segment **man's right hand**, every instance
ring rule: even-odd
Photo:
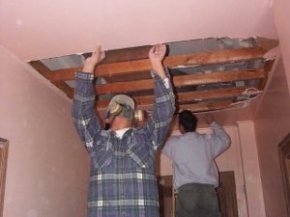
[[[205,114],[204,118],[205,122],[209,125],[215,121],[214,118],[215,117],[211,114]]]
[[[105,57],[105,52],[103,51],[102,50],[100,46],[99,45],[93,53],[92,53],[91,57],[88,57],[85,61],[85,63],[83,67],[82,72],[89,73],[94,73],[94,70],[97,64],[101,62]]]
[[[153,70],[163,79],[164,79],[167,77],[164,69],[162,61],[164,60],[167,48],[165,44],[158,44],[158,45],[151,46],[153,47],[149,50],[149,57],[151,64]]]

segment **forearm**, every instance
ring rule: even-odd
[[[162,79],[164,79],[168,77],[168,74],[165,69],[162,62],[160,61],[151,61],[151,65],[152,71],[158,75],[160,75],[158,76]]]
[[[223,127],[218,124],[215,122],[214,121],[211,125],[211,126],[213,132],[214,138],[213,147],[215,151],[214,152],[215,156],[219,155],[221,153],[229,147],[231,141],[229,136],[223,128]]]
[[[175,110],[175,96],[173,92],[173,88],[171,83],[170,80],[170,74],[169,74],[167,69],[163,68],[164,74],[166,76],[162,77],[152,72],[152,74],[154,81],[154,110],[153,114],[160,114],[157,116],[163,120],[165,120],[172,117]]]
[[[160,75],[153,74],[154,77],[153,77],[155,85],[154,91],[155,99],[154,105],[153,112],[150,119],[148,124],[149,130],[152,133],[155,149],[161,145],[162,145],[166,136],[171,123],[172,118],[175,110],[175,97],[172,88],[172,86],[169,81],[168,86],[167,86],[164,81],[165,80],[158,76]],[[166,77],[170,78],[168,73],[165,70],[166,74]]]
[[[86,144],[88,148],[92,146],[94,136],[100,129],[99,122],[96,116],[95,109],[95,95],[93,83],[93,74],[78,72],[76,75],[76,84],[74,97],[72,110],[72,114],[75,126],[81,138]]]

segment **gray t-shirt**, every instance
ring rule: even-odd
[[[165,155],[169,157],[173,162],[173,167],[174,187],[176,190],[181,186],[185,184],[192,183],[196,183],[209,184],[214,185],[216,188],[219,184],[218,179],[218,171],[214,159],[228,148],[230,144],[230,138],[221,126],[214,122],[211,126],[213,133],[209,134],[202,134],[195,132],[188,132],[182,135],[174,136],[170,137],[166,143],[162,151]]]

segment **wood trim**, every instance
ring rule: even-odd
[[[0,138],[0,216],[3,217],[3,213],[4,199],[5,191],[6,173],[7,166],[8,152],[8,147],[9,143],[7,140]]]
[[[221,50],[209,52],[189,54],[185,55],[167,56],[164,60],[164,64],[169,67],[176,67],[182,65],[188,65],[186,66],[195,65],[201,65],[222,63],[229,62],[240,61],[258,58],[262,58],[266,51],[262,48],[257,47],[255,48],[246,48],[225,50]],[[134,73],[138,71],[148,71],[152,68],[150,62],[147,58],[142,60],[134,60],[115,63],[101,64],[96,68],[95,75],[103,77],[123,74]],[[81,70],[80,66],[79,68],[74,68],[58,70],[54,71],[48,75],[48,79],[53,81],[62,80],[73,80],[75,72]]]
[[[220,206],[220,211],[222,212],[222,216],[225,217],[238,217],[238,206],[236,192],[235,176],[234,171],[221,171],[223,172],[219,172],[220,185],[216,188],[217,192]]]
[[[233,71],[219,72],[215,72],[208,74],[194,74],[190,75],[178,76],[173,77],[173,82],[175,87],[181,87],[193,85],[209,84],[213,83],[226,82],[255,79],[260,79],[264,78],[265,74],[264,70],[262,68],[261,70],[245,71]],[[96,86],[96,91],[99,95],[117,93],[127,93],[135,91],[149,90],[154,88],[154,84],[152,79],[141,80],[124,82],[118,82]]]
[[[284,192],[285,199],[287,212],[287,216],[290,217],[290,168],[290,133],[288,133],[288,135],[280,142],[278,146],[279,148],[279,154],[281,170],[283,182]]]

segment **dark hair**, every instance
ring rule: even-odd
[[[197,118],[191,111],[187,110],[183,110],[180,114],[179,112],[179,126],[180,124],[183,128],[185,132],[194,132],[196,130],[197,124]]]

